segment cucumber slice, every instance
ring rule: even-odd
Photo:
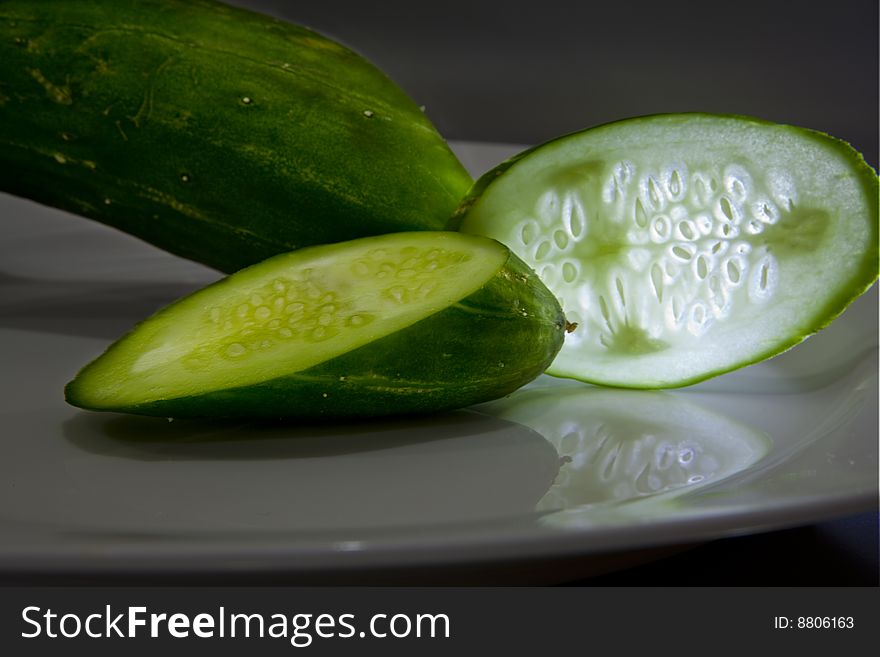
[[[771,357],[795,345],[830,322],[873,283],[878,273],[878,188],[876,174],[849,145],[821,133],[744,117],[673,113],[626,120],[563,137],[516,156],[480,178],[460,208],[452,224],[465,232],[491,236],[505,243],[538,272],[545,284],[560,298],[569,321],[579,324],[548,371],[552,374],[615,387],[656,388],[687,385]]]
[[[256,264],[174,303],[136,327],[78,374],[66,388],[67,400],[78,407],[174,417],[322,417],[367,416],[445,410],[503,396],[541,374],[559,350],[566,325],[559,304],[534,273],[497,241],[455,233],[415,232],[388,235],[304,249]]]

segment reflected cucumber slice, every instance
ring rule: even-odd
[[[299,250],[256,264],[172,304],[135,328],[79,373],[66,389],[68,402],[83,408],[175,417],[357,417],[436,411],[468,405],[505,395],[539,375],[559,352],[566,325],[558,302],[529,268],[497,241],[445,231],[394,234]]]
[[[878,273],[878,183],[876,174],[848,144],[817,132],[741,117],[698,114],[667,114],[624,120],[560,138],[518,155],[480,178],[452,221],[461,231],[489,236],[506,244],[533,268],[559,298],[569,320],[578,324],[547,373],[611,386],[649,388],[684,386],[770,357],[793,346],[826,325],[872,284]]]
[[[752,467],[768,454],[772,443],[767,435],[739,422],[689,401],[681,393],[625,390],[559,385],[551,387],[530,387],[480,407],[482,413],[530,427],[545,437],[556,449],[560,458],[560,470],[553,485],[537,506],[540,511],[579,511],[588,518],[592,508],[645,500],[670,498],[726,479]]]

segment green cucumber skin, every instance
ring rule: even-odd
[[[400,331],[298,373],[250,386],[227,389],[205,394],[113,408],[94,408],[87,404],[88,390],[82,390],[80,381],[88,366],[65,389],[67,403],[90,410],[123,412],[164,417],[220,417],[324,419],[357,418],[441,412],[505,396],[543,373],[561,348],[567,323],[557,300],[524,262],[512,253],[503,268],[479,290],[459,302]]]
[[[208,0],[6,0],[0,6],[0,190],[95,219],[179,255],[228,272],[299,247],[406,230],[441,230],[473,181],[418,106],[386,76],[359,55],[305,28]]]
[[[816,141],[835,150],[853,165],[853,173],[858,179],[872,212],[865,222],[870,227],[874,244],[880,244],[880,180],[877,173],[849,143],[820,131],[796,126],[781,124],[750,116],[731,114],[712,114],[699,112],[668,114],[654,114],[622,119],[561,136],[527,149],[509,158],[478,178],[464,197],[447,224],[447,230],[460,230],[470,211],[478,205],[483,196],[496,180],[520,162],[549,146],[587,132],[641,120],[679,122],[701,117],[738,120],[760,126],[792,131],[804,138]],[[562,378],[570,378],[599,386],[638,389],[666,389],[687,387],[771,358],[791,349],[830,324],[856,299],[870,289],[880,274],[880,247],[863,252],[852,285],[830,299],[813,313],[814,320],[799,333],[771,345],[747,361],[725,369],[706,372],[697,376],[661,385],[632,385],[592,379],[588,377],[554,373],[552,369],[547,373]]]

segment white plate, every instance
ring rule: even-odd
[[[416,577],[428,568],[464,569],[516,559],[540,561],[576,555],[585,570],[607,568],[615,556],[734,534],[805,523],[876,507],[877,500],[877,295],[873,289],[824,332],[781,357],[679,392],[650,393],[605,390],[544,377],[507,399],[436,417],[324,426],[195,423],[82,412],[63,403],[62,388],[75,372],[123,331],[158,307],[216,277],[211,271],[168,255],[101,225],[4,195],[0,205],[4,234],[0,243],[0,438],[0,571],[7,573],[284,573],[293,580],[324,581],[357,576],[380,581],[392,570]],[[455,144],[469,168],[480,172],[517,149],[508,145]]]

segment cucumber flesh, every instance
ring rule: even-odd
[[[734,116],[685,114],[650,116],[622,121],[563,137],[516,156],[480,178],[459,210],[454,223],[464,232],[487,235],[505,243],[535,269],[548,287],[558,296],[569,320],[578,324],[548,373],[611,386],[653,388],[687,385],[780,353],[826,325],[875,281],[878,271],[877,175],[850,146],[821,133]]]
[[[456,233],[418,232],[395,234],[305,249],[261,262],[176,302],[142,323],[86,368],[67,387],[68,402],[86,408],[174,416],[363,416],[446,409],[504,395],[540,374],[560,348],[565,324],[557,301],[532,273],[499,242]]]

